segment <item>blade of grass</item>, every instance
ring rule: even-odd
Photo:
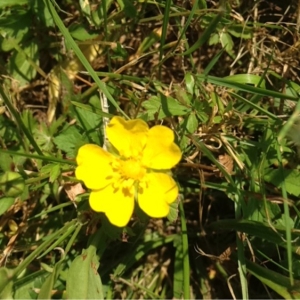
[[[300,108],[300,102],[299,100],[292,115],[291,116],[284,125],[280,131],[278,135],[278,139],[279,143],[288,133],[291,128],[292,127],[299,116]]]
[[[197,74],[196,76],[199,80],[204,81],[220,86],[231,88],[237,90],[251,93],[269,97],[273,97],[283,99],[287,99],[295,101],[298,101],[298,97],[296,97],[288,95],[274,91],[269,90],[244,84],[234,82],[231,80],[226,79],[202,74]]]
[[[3,153],[15,156],[21,156],[29,158],[38,159],[51,162],[55,162],[60,163],[72,165],[77,165],[75,161],[71,161],[63,159],[52,157],[45,156],[43,155],[39,155],[24,153],[8,150],[0,149],[0,153]]]
[[[242,239],[242,232],[237,231],[236,234],[237,251],[238,255],[238,271],[240,279],[242,292],[242,299],[249,299],[248,285],[247,278],[247,271],[245,259],[245,252],[244,245]],[[243,214],[243,207],[245,206],[244,199],[237,194],[233,196],[237,199],[234,201],[235,205],[235,217],[237,220],[241,219],[241,218]],[[241,184],[239,178],[241,178],[237,176],[236,183],[236,187],[241,189]]]
[[[82,64],[86,69],[98,86],[98,87],[103,93],[107,98],[115,107],[125,118],[129,119],[125,112],[121,109],[108,90],[105,84],[101,81],[92,67],[86,58],[83,54],[74,40],[68,30],[63,23],[56,11],[51,1],[57,5],[54,0],[44,0],[46,4],[46,5],[51,13],[54,20],[59,29],[66,40],[67,44],[73,49],[78,58]]]
[[[277,121],[281,121],[281,119],[275,115],[268,111],[251,101],[235,93],[231,92],[228,92],[236,98],[245,103],[249,105],[248,106],[253,108],[259,111],[260,113],[269,117],[273,120]]]
[[[292,246],[291,229],[290,223],[288,220],[290,220],[290,209],[287,203],[287,201],[284,201],[283,206],[284,206],[284,210],[285,220],[287,220],[285,223],[286,235],[286,241],[287,257],[288,261],[289,277],[291,286],[295,285],[294,284],[293,269],[292,252],[292,249],[291,244]],[[284,168],[283,165],[282,158],[280,149],[280,145],[278,144],[276,148],[277,152],[277,157],[279,164],[279,168],[280,168],[282,172]],[[288,199],[288,197],[286,189],[284,182],[284,177],[282,173],[282,179],[283,183],[281,188],[282,192],[282,196],[284,199]]]
[[[188,244],[188,239],[186,222],[184,210],[182,201],[180,201],[179,204],[179,208],[181,223],[181,228],[182,248],[183,254],[182,252],[183,258],[183,299],[190,299],[190,270]]]
[[[222,18],[224,13],[222,9],[221,9],[218,14],[214,17],[208,26],[204,31],[200,37],[196,42],[195,44],[191,46],[188,50],[183,53],[183,55],[188,55],[192,53],[196,50],[200,48],[209,38],[211,35],[215,30],[218,24]]]
[[[162,29],[160,44],[159,51],[159,61],[161,61],[163,57],[163,48],[165,44],[167,32],[169,21],[170,7],[171,9],[172,0],[166,0],[164,14]],[[158,73],[159,79],[161,79],[161,76],[162,66],[160,63]]]
[[[23,122],[20,116],[20,115],[16,110],[12,104],[10,100],[4,91],[1,85],[0,88],[0,94],[5,104],[8,108],[10,112],[13,116],[17,124],[20,129],[25,135],[31,144],[34,149],[40,156],[44,157],[44,156],[43,152],[42,152],[31,134],[28,129]]]
[[[13,271],[13,278],[17,277],[21,271],[22,272],[39,254],[50,246],[52,242],[68,229],[72,227],[76,227],[77,220],[75,219],[68,223],[60,229],[55,232],[50,238],[46,240],[32,252],[22,261],[22,263],[17,266]]]

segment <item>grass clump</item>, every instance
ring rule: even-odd
[[[91,2],[16,0],[0,3],[0,63],[1,69],[0,106],[0,294],[2,298],[26,299],[63,298],[98,299],[189,298],[298,298],[300,293],[299,254],[299,218],[298,201],[300,193],[299,178],[299,98],[298,7],[296,3],[249,1],[111,1]],[[171,171],[180,188],[179,198],[172,204],[168,218],[154,219],[145,216],[137,207],[128,225],[122,229],[111,225],[104,214],[93,212],[88,204],[89,190],[74,177],[78,148],[88,143],[104,145],[106,141],[105,129],[110,119],[116,115],[129,119],[142,119],[152,126],[161,124],[172,129],[182,153],[182,161]]]

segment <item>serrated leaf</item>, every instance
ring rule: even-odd
[[[153,96],[148,100],[144,102],[143,102],[142,106],[146,109],[149,116],[149,120],[153,120],[156,113],[158,113],[158,119],[161,119],[170,116],[177,116],[184,115],[190,110],[185,106],[183,105],[173,98],[171,97],[162,96],[158,97],[157,96]]]
[[[76,154],[79,147],[85,144],[87,141],[83,139],[81,134],[79,133],[77,128],[74,126],[68,128],[59,135],[58,136],[54,138],[54,142],[59,149],[65,152],[66,152],[67,156],[71,158],[75,157]]]
[[[68,299],[103,299],[103,292],[101,280],[97,270],[99,266],[99,263],[95,248],[94,246],[91,246],[87,249],[83,250],[81,255],[77,256],[71,264],[68,274],[66,289]]]
[[[91,142],[93,142],[97,144],[101,144],[103,143],[101,130],[102,130],[101,126],[102,122],[102,117],[89,110],[82,108],[76,107],[74,108],[76,112],[75,117],[78,121],[77,124],[81,126]],[[98,102],[100,102],[100,100],[98,96],[94,96],[93,98],[97,98]]]
[[[299,187],[300,181],[300,173],[298,170],[294,169],[295,170],[287,169],[276,169],[274,170],[270,170],[266,172],[264,178],[266,181],[271,183],[277,187],[281,188],[284,184],[288,193],[293,195],[298,196],[300,195],[300,191]]]
[[[37,66],[39,63],[39,58],[38,45],[34,41],[30,41],[32,42],[27,46],[22,48],[22,51],[19,52],[15,51],[9,60],[8,65],[8,69],[11,75],[14,79],[18,81],[19,86],[23,86],[29,83],[33,79],[35,78],[37,72],[35,68],[31,64],[27,58],[31,59]]]
[[[224,32],[223,31],[220,35],[220,41],[223,48],[225,48],[226,52],[228,53],[232,53],[233,45],[233,41],[231,37],[228,33]]]
[[[5,17],[1,17],[0,22],[0,33],[2,33],[0,36],[0,50],[7,52],[15,48],[15,44],[19,44],[22,40],[24,41],[29,35],[29,28],[31,24],[32,20],[29,11],[24,9],[25,10],[14,10],[14,15],[8,13]]]
[[[53,183],[59,176],[61,172],[60,166],[59,164],[55,164],[51,170],[50,173],[49,181]]]
[[[170,209],[169,214],[168,213],[167,217],[170,222],[175,222],[178,218],[178,211],[179,199],[178,199],[169,205]]]

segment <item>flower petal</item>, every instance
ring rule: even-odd
[[[154,169],[170,169],[176,165],[180,161],[181,157],[181,151],[179,147],[174,143],[174,134],[172,130],[165,126],[158,125],[153,127],[149,130],[148,140],[145,148],[143,153],[142,164],[149,168]]]
[[[126,192],[123,188],[114,189],[112,185],[108,185],[108,186],[100,190],[92,191],[89,198],[89,202],[92,209],[97,212],[104,212],[111,223],[116,226],[121,227],[126,226],[130,219],[132,215],[134,207],[134,195]]]
[[[176,183],[172,177],[167,174],[163,173],[156,173],[147,173],[145,176],[145,182],[140,183],[138,190],[138,202],[141,209],[150,216],[153,217],[158,218],[167,216],[169,212],[169,204],[175,201],[178,195],[178,187]]]
[[[92,144],[86,144],[79,149],[76,159],[78,166],[75,172],[76,178],[83,181],[88,188],[93,189],[99,189],[104,187],[110,183],[110,179],[113,175],[112,163],[114,159],[115,159],[113,155],[104,150],[100,147],[96,145]]]
[[[142,151],[145,145],[147,140],[147,136],[149,129],[148,125],[144,121],[140,119],[130,120],[127,121],[121,117],[113,117],[109,123],[106,129],[107,135],[109,140],[114,147],[118,150],[120,155],[127,158],[132,157],[137,157]]]

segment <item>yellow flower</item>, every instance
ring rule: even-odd
[[[77,179],[82,180],[91,191],[89,202],[92,209],[98,212],[104,212],[112,224],[121,227],[125,226],[129,221],[133,212],[135,200],[136,199],[141,209],[150,216],[156,218],[165,217],[169,212],[169,204],[175,201],[178,195],[178,188],[176,183],[172,177],[166,173],[181,160],[181,152],[178,146],[174,142],[174,134],[172,130],[164,126],[158,125],[149,129],[148,125],[143,120],[137,119],[127,121],[120,117],[113,117],[109,123],[106,130],[108,139],[118,154],[113,154],[94,144],[86,144],[80,148],[76,159],[78,166],[75,171]]]

